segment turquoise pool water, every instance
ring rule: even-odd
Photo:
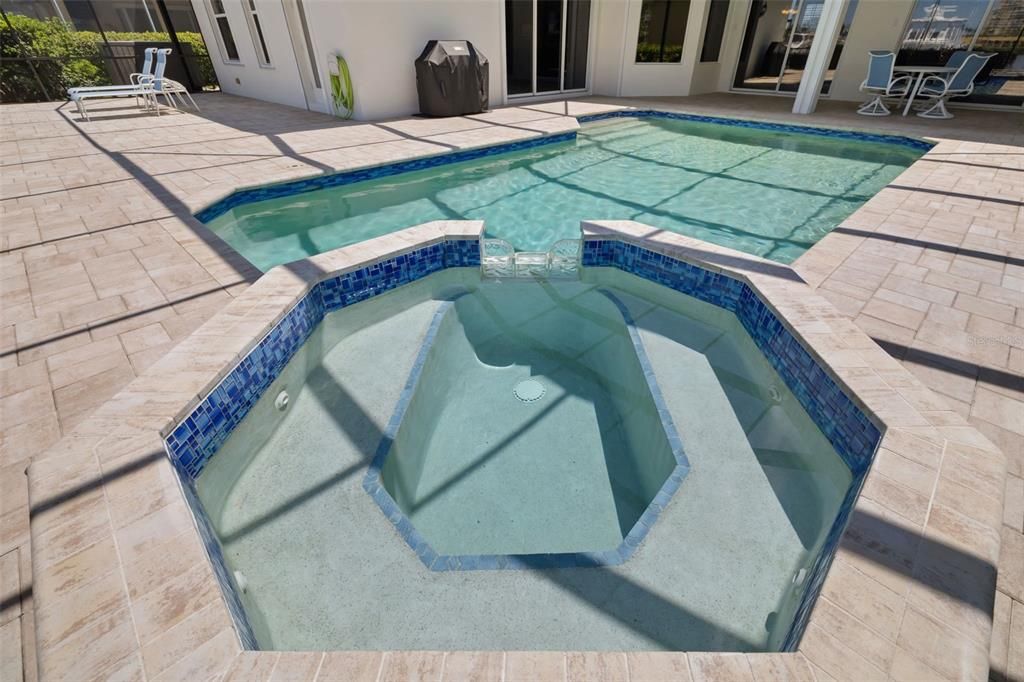
[[[447,270],[327,315],[205,468],[195,484],[231,572],[244,576],[243,604],[261,648],[290,650],[381,649],[776,651],[780,648],[808,583],[805,572],[818,558],[853,476],[732,313],[619,271],[588,267],[581,281],[483,281],[469,268]],[[409,458],[408,503],[413,520],[442,550],[476,552],[597,548],[615,544],[665,467],[645,401],[634,349],[624,340],[623,315],[601,292],[612,292],[632,319],[691,468],[631,558],[621,565],[547,570],[429,571],[362,485],[438,312],[452,300],[409,408],[412,428],[391,454]],[[548,389],[533,403],[515,399],[516,385],[532,378]],[[284,412],[273,404],[282,389],[292,398]],[[607,428],[623,416],[640,428]]]
[[[694,122],[648,118],[595,123],[583,126],[576,140],[457,164],[239,206],[211,221],[208,226],[261,270],[432,220],[451,219],[485,220],[486,235],[507,240],[520,250],[546,250],[558,239],[578,237],[580,220],[631,219],[785,263],[791,262],[916,160],[923,152],[902,146]]]
[[[544,554],[615,550],[630,532],[677,464],[626,322],[607,290],[559,282],[546,285],[517,282],[477,288],[438,312],[439,328],[428,346],[416,388],[382,468],[381,479],[385,489],[437,553],[448,555]]]

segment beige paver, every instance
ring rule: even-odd
[[[515,652],[511,651],[506,653],[504,679],[508,682],[563,682],[566,674],[565,654],[553,652]]]
[[[190,212],[240,186],[360,165],[567,128],[565,115],[643,101],[605,100],[498,110],[469,120],[344,123],[312,113],[220,95],[202,97],[203,118],[191,115],[105,120],[100,106],[93,124],[78,127],[56,104],[7,106],[0,110],[0,143],[4,144],[4,181],[0,191],[0,267],[3,271],[0,376],[0,470],[5,479],[78,425],[131,380],[149,368],[255,279],[254,270],[189,216]],[[1021,248],[1024,127],[1005,114],[961,111],[953,122],[895,121],[901,131],[940,138],[939,145],[849,219],[835,232],[795,263],[798,270],[834,304],[878,338],[950,407],[945,411],[917,389],[904,397],[938,426],[941,436],[987,447],[956,411],[1004,450],[1011,474],[1024,475],[1024,441],[1015,420],[1024,401],[1021,394],[1024,278]],[[791,116],[787,100],[729,95],[658,99],[657,107],[823,125],[894,128],[894,121],[856,118],[845,103],[822,102],[815,117]],[[65,574],[71,591],[90,568],[112,526],[103,520],[48,525],[36,563],[52,586]],[[109,619],[86,628],[98,642],[75,672],[146,674],[141,655],[123,652],[112,633],[124,630]],[[871,480],[876,500],[920,522],[920,478]],[[0,514],[0,555],[19,546],[28,557],[28,501]],[[108,509],[127,526],[170,504],[162,492],[149,501],[122,490]],[[213,674],[207,663],[231,649],[225,638],[212,637],[201,653],[184,659],[176,674]],[[904,678],[929,663],[897,648],[888,674]],[[184,146],[197,153],[171,156],[152,146],[153,129],[167,127],[168,146]],[[970,469],[955,484],[990,488],[991,475]],[[83,349],[105,339],[119,340],[122,349],[93,356]],[[882,371],[859,374],[855,366],[842,375],[850,382],[876,382]],[[858,568],[893,588],[901,582],[867,564]],[[963,497],[944,498],[940,506],[964,517]],[[73,659],[54,656],[48,672],[67,670]],[[154,420],[164,409],[156,392],[146,402]],[[505,673],[535,655],[508,656]],[[1024,644],[1006,658],[1024,666]],[[102,421],[96,436],[107,435],[117,420]],[[939,476],[936,494],[954,495]],[[196,377],[181,376],[175,383],[202,385]],[[146,567],[145,550],[131,566]],[[819,661],[811,661],[815,674],[826,674]],[[992,509],[981,504],[976,514],[987,517]],[[31,585],[30,569],[19,578]],[[133,163],[135,176],[119,163]],[[918,451],[899,451],[906,460]]]

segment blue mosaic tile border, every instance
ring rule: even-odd
[[[867,476],[867,470],[854,476],[844,498],[839,511],[814,562],[809,570],[809,578],[787,634],[780,647],[781,651],[791,652],[797,650],[808,621],[834,558],[842,536],[852,515],[855,505]]]
[[[583,243],[582,260],[584,266],[612,266],[730,311],[736,315],[759,348],[855,475],[867,470],[881,436],[880,430],[855,404],[747,284],[741,281],[635,245],[615,240],[588,240]]]
[[[212,566],[214,573],[243,649],[258,650],[259,646],[233,579],[229,574],[221,546],[214,529],[200,501],[193,480],[181,479],[182,489],[189,507],[192,511],[203,545]]]
[[[935,144],[919,139],[896,135],[879,134],[787,124],[764,122],[759,121],[644,109],[626,109],[581,116],[576,117],[580,124],[615,118],[657,118],[689,121],[780,132],[804,134],[840,139],[898,145],[921,151],[929,151]]]
[[[411,282],[448,267],[478,267],[479,263],[479,239],[448,239],[320,282],[298,301],[266,335],[164,440],[174,466],[184,480],[196,479],[208,460],[222,445],[326,314]]]
[[[577,132],[571,131],[542,137],[479,148],[463,150],[354,170],[321,175],[306,179],[247,189],[239,190],[197,212],[194,216],[202,222],[206,223],[240,205],[293,195],[416,171],[489,157],[495,155],[575,140]]]
[[[610,550],[586,552],[533,554],[439,555],[408,518],[385,488],[381,480],[383,466],[401,426],[405,413],[414,394],[430,351],[442,322],[454,304],[454,300],[442,303],[436,311],[378,448],[363,480],[363,488],[370,495],[399,534],[426,567],[433,571],[547,569],[621,565],[634,554],[689,472],[690,466],[673,420],[662,395],[638,331],[626,306],[609,291],[601,291],[618,309],[625,323],[676,463],[672,471],[649,505],[617,548]]]

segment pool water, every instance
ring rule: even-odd
[[[416,388],[382,469],[383,486],[439,555],[572,553],[614,550],[623,542],[677,464],[625,321],[609,293],[593,287],[509,282],[502,286],[479,287],[438,311],[439,327],[431,340]]]
[[[229,570],[245,577],[242,600],[260,646],[269,649],[690,650],[773,651],[782,645],[806,585],[799,577],[817,558],[852,481],[850,471],[731,313],[617,270],[587,267],[580,281],[481,281],[475,269],[450,269],[328,315],[204,468],[195,487],[219,538]],[[631,395],[642,427],[651,416],[636,369],[636,349],[624,341],[624,309],[632,320],[691,468],[634,554],[621,565],[560,569],[435,571],[427,568],[362,486],[433,327],[437,331],[391,455],[410,458],[405,496],[412,518],[445,550],[487,552],[578,549],[614,545],[665,468],[658,438],[630,442],[631,427],[606,440],[607,425],[632,416],[616,395]],[[539,400],[523,403],[512,394],[521,380],[537,380],[547,389]],[[577,511],[599,520],[591,535],[574,536],[582,526]],[[283,412],[273,404],[282,389],[292,398]],[[477,520],[494,532],[477,532]],[[609,305],[608,292],[623,306]]]
[[[280,198],[241,205],[211,221],[208,226],[261,270],[432,220],[459,219],[485,220],[486,236],[504,239],[520,250],[548,250],[557,239],[578,237],[580,220],[634,220],[785,263],[790,263],[915,161],[923,152],[898,145],[668,119],[644,118],[585,124],[574,141]]]

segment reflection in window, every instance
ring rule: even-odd
[[[734,87],[741,88],[795,93],[801,80],[823,7],[824,0],[752,0],[734,81]]]
[[[269,52],[260,22],[257,9],[255,5],[255,0],[248,0],[248,6],[247,17],[254,44],[257,49],[257,55],[259,63],[263,66],[271,66],[271,62]]]
[[[563,90],[585,89],[588,57],[588,39],[590,23],[590,0],[567,0],[566,11],[566,21],[567,27],[566,34],[564,76]]]
[[[648,62],[681,62],[683,43],[690,6],[689,0],[643,0],[640,16],[639,28],[635,60],[639,63]]]
[[[897,64],[944,65],[956,50],[965,50],[993,54],[976,79],[974,93],[962,101],[996,104],[1018,105],[1024,102],[1024,3],[1019,0],[917,0],[906,29],[897,58]]]
[[[730,0],[711,0],[705,31],[705,36],[700,58],[700,62],[718,62]]]
[[[506,62],[507,91],[509,95],[533,93],[533,0],[505,0]]]
[[[995,54],[975,82],[975,91],[968,100],[982,103],[1019,105],[1024,102],[1024,3],[1019,0],[996,0],[984,26],[975,39],[974,50]]]
[[[940,0],[917,0],[901,44],[898,56],[898,63],[908,63],[918,65],[940,65],[945,63],[954,51],[969,48],[989,5],[989,0],[957,0],[944,2]]]
[[[537,28],[536,35],[537,44],[536,53],[536,86],[537,92],[559,91],[560,87],[560,72],[562,29],[562,0],[537,0],[536,7]]]
[[[217,26],[221,40],[220,43],[224,60],[235,62],[239,61],[239,55],[228,20],[224,6],[223,0],[211,0],[211,5],[212,15]]]

